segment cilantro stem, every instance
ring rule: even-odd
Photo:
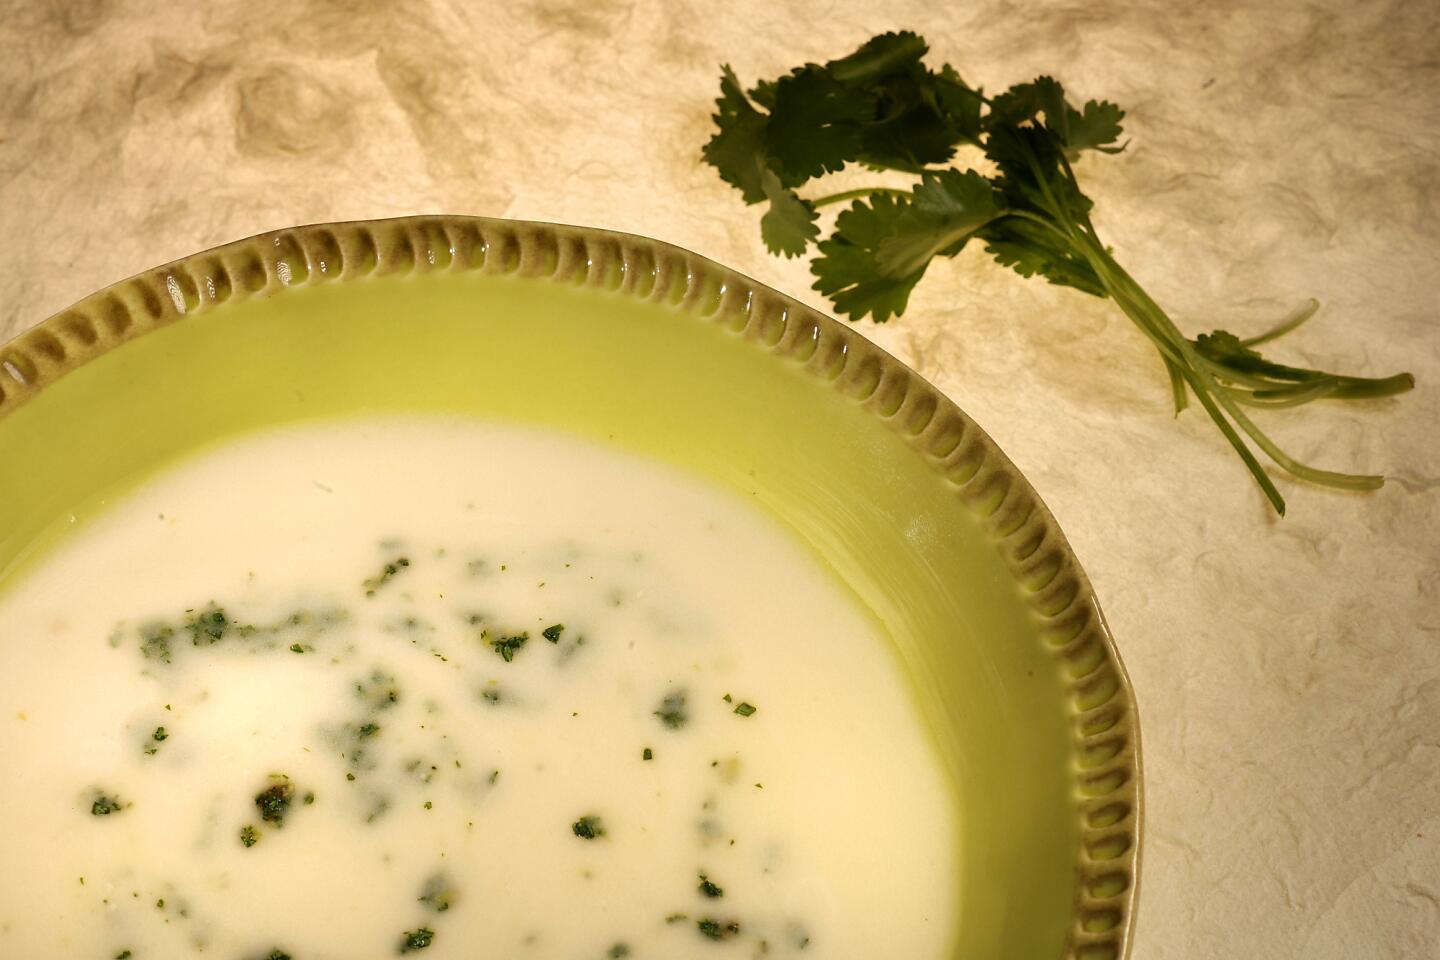
[[[1172,397],[1172,404],[1176,417],[1188,407],[1188,393],[1186,387],[1186,382],[1181,372],[1174,363],[1166,358],[1165,366],[1171,389]]]
[[[824,196],[809,201],[814,208],[855,199],[860,199],[879,194],[888,194],[905,197],[910,197],[910,191],[883,187],[871,187],[854,189]]]
[[[1291,315],[1267,332],[1258,336],[1241,340],[1242,346],[1253,347],[1274,340],[1294,330],[1313,317],[1320,307],[1319,300],[1311,298]]]
[[[1186,378],[1198,398],[1238,451],[1244,450],[1242,456],[1280,514],[1284,514],[1284,501],[1258,463],[1218,410],[1214,410],[1212,399],[1247,436],[1274,462],[1292,475],[1321,485],[1350,490],[1373,490],[1383,485],[1383,476],[1348,474],[1316,468],[1295,459],[1280,448],[1245,414],[1230,392],[1220,386],[1204,360],[1163,311],[1102,248],[1100,254],[1116,272],[1126,293],[1137,298],[1137,305],[1172,338],[1192,375]],[[1124,303],[1119,296],[1116,303]]]
[[[1024,157],[1042,193],[1042,206],[1059,225],[1055,232],[1067,236],[1076,252],[1084,256],[1116,303],[1155,343],[1170,366],[1172,390],[1176,389],[1177,376],[1182,377],[1249,469],[1278,513],[1285,514],[1285,501],[1234,427],[1238,426],[1273,462],[1300,479],[1341,489],[1368,490],[1384,485],[1382,476],[1347,474],[1312,467],[1288,455],[1244,413],[1231,390],[1226,390],[1217,381],[1213,364],[1203,358],[1158,304],[1138,284],[1100,242],[1087,213],[1078,214],[1083,225],[1075,223],[1058,202],[1032,152],[1027,150]],[[1276,337],[1309,319],[1302,311],[1270,332]],[[1067,179],[1079,189],[1069,162],[1061,156],[1060,161]],[[1226,367],[1222,377],[1233,372]]]
[[[1242,405],[1265,408],[1281,408],[1297,406],[1331,395],[1338,386],[1332,381],[1317,381],[1312,383],[1299,385],[1298,389],[1287,391],[1273,391],[1273,396],[1263,395],[1272,392],[1260,390],[1241,390],[1230,387],[1221,387],[1231,396]]]
[[[1182,376],[1203,408],[1239,456],[1276,511],[1283,516],[1286,508],[1284,499],[1253,453],[1216,403],[1215,390],[1217,386],[1212,379],[1207,383],[1203,373],[1183,360],[1183,347],[1166,338],[1161,330],[1155,330],[1156,314],[1164,318],[1163,313],[1103,250],[1100,262],[1093,261],[1105,287],[1122,311],[1155,340],[1168,361],[1177,353],[1181,354],[1172,364],[1173,375]],[[1125,279],[1139,300],[1132,300],[1132,296],[1112,274],[1109,265]]]

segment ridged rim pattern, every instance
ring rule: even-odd
[[[866,408],[914,447],[980,519],[1026,594],[1046,645],[1065,670],[1072,724],[1076,800],[1081,829],[1077,891],[1066,955],[1069,960],[1120,960],[1129,953],[1138,883],[1141,795],[1138,720],[1132,691],[1088,581],[1054,519],[1024,477],[983,431],[936,388],[852,329],[740,274],[688,251],[649,239],[587,228],[480,218],[444,216],[315,225],[266,233],[175,261],[99,291],[0,347],[0,418],[70,371],[135,337],[223,303],[277,294],[290,287],[390,274],[469,271],[530,277],[615,291],[717,321],[757,346],[805,368]]]

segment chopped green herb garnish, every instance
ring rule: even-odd
[[[678,729],[683,727],[688,720],[688,714],[686,710],[687,694],[683,691],[678,691],[665,697],[660,706],[654,713],[668,729]]]
[[[734,713],[743,717],[747,717],[751,716],[757,712],[757,708],[747,702],[742,702],[734,708]]]
[[[373,722],[366,722],[357,728],[356,735],[358,739],[367,739],[376,735],[381,729],[380,725]]]
[[[684,922],[689,919],[688,914],[682,913],[674,913],[665,917],[665,922],[672,925],[676,923]]]
[[[239,834],[239,838],[242,845],[246,848],[252,847],[258,842],[259,837],[254,827],[250,825],[245,825],[241,830]]]
[[[306,651],[299,642],[290,644],[289,650],[294,653],[298,654],[302,654]]]
[[[142,654],[147,659],[155,659],[167,664],[172,662],[172,652],[170,642],[174,638],[175,630],[170,626],[163,623],[152,623],[140,628],[141,646]]]
[[[133,955],[131,950],[126,949],[117,954],[114,960],[132,960]]]
[[[431,945],[435,938],[435,932],[427,928],[421,928],[420,930],[405,932],[399,952],[403,954],[423,949]]]
[[[374,596],[378,590],[392,580],[410,565],[410,560],[402,556],[386,564],[376,576],[365,580],[362,584],[366,597]]]
[[[144,745],[143,752],[146,756],[153,756],[159,751],[159,744],[167,739],[169,735],[164,726],[159,726],[153,732],[148,742]]]
[[[618,943],[611,947],[606,956],[612,960],[629,957],[631,954],[630,948],[625,943]]]
[[[529,641],[528,632],[523,632],[519,634],[501,638],[490,641],[496,653],[500,655],[505,662],[513,661],[515,654]]]
[[[92,816],[107,816],[125,809],[125,805],[115,796],[100,794],[93,799],[91,810]]]
[[[198,614],[194,614],[187,620],[185,627],[191,636],[192,646],[213,645],[223,640],[232,622],[224,610],[212,601],[207,607]]]
[[[653,759],[653,750],[647,746],[643,751],[642,756],[642,760],[649,761]]]
[[[731,921],[723,923],[709,918],[697,920],[698,931],[704,936],[712,940],[722,940],[739,934],[741,929],[738,922]]]
[[[366,680],[357,681],[355,685],[357,696],[378,710],[388,709],[399,701],[400,697],[395,677],[384,673],[376,668]]]
[[[727,693],[721,698],[727,703],[732,703],[733,701],[731,694]]]
[[[275,784],[255,796],[255,803],[260,812],[262,821],[281,827],[292,802],[294,789],[288,778],[282,777]]]
[[[576,837],[586,840],[592,840],[606,835],[606,830],[601,819],[596,816],[583,816],[572,824],[572,831]]]
[[[316,797],[314,792],[307,792],[303,798],[303,803],[306,805],[312,805],[315,801]]]
[[[548,641],[557,644],[565,628],[563,624],[556,624],[545,628],[542,632],[543,637]]]
[[[271,951],[265,958],[265,960],[292,960],[291,955],[277,948]]]
[[[710,881],[708,877],[704,874],[700,874],[698,889],[701,894],[710,898],[719,898],[724,896],[724,892],[722,888]]]
[[[455,899],[455,893],[451,882],[445,873],[441,872],[433,875],[427,880],[418,901],[424,904],[431,910],[437,913],[442,913],[449,910]]]

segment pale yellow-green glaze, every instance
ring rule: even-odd
[[[749,495],[788,524],[876,614],[894,637],[960,796],[962,897],[956,959],[1102,960],[1123,955],[1133,919],[1138,819],[1138,749],[1129,690],[1083,578],[1048,515],[1019,476],[972,424],[896,362],[824,319],[715,265],[645,241],[588,231],[454,219],[362,225],[319,234],[312,228],[233,245],[228,258],[253,257],[257,274],[195,258],[136,280],[110,300],[92,298],[0,353],[0,485],[0,591],[13,584],[46,548],[156,470],[227,438],[280,423],[405,411],[445,412],[529,424],[598,439],[693,470]],[[373,234],[368,265],[350,255],[341,282],[319,282],[354,245],[349,229]],[[445,268],[430,269],[424,242],[449,237]],[[217,269],[233,288],[206,295],[205,273]],[[515,248],[502,263],[486,230],[500,231]],[[114,322],[115,304],[141,318],[136,324]],[[144,298],[144,289],[169,290],[171,302]]]

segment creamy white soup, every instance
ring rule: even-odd
[[[421,419],[299,426],[234,442],[161,475],[119,502],[0,597],[0,948],[4,960],[151,960],[200,956],[239,960],[362,960],[420,953],[420,960],[784,957],[941,959],[956,924],[955,800],[887,636],[815,556],[745,498],[647,460],[550,432],[464,421]]]

